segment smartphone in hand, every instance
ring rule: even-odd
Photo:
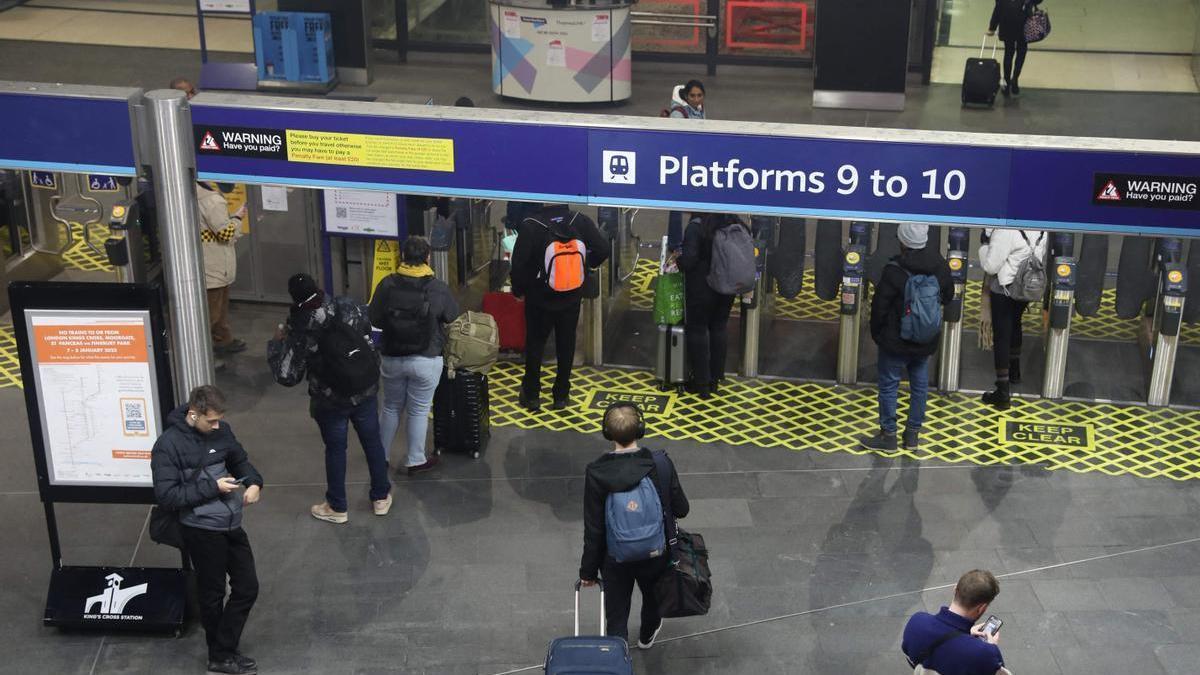
[[[987,620],[982,629],[983,633],[989,636],[994,636],[1005,622],[994,615],[990,615]]]

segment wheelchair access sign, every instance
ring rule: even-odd
[[[119,191],[119,187],[116,176],[99,174],[87,174],[88,189],[92,192],[115,192]]]

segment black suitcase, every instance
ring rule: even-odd
[[[997,94],[1000,88],[1001,72],[1000,64],[995,58],[996,45],[994,41],[991,58],[983,58],[986,41],[986,35],[978,58],[967,58],[964,72],[961,97],[962,105],[982,105],[988,107],[993,106]]]
[[[433,400],[434,432],[434,447],[439,452],[447,450],[469,453],[478,459],[486,448],[490,435],[490,399],[487,375],[459,369],[455,371],[455,378],[448,378],[448,371],[444,370]]]

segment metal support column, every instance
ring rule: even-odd
[[[176,400],[186,400],[191,389],[214,380],[212,346],[199,232],[195,191],[196,172],[190,113],[184,92],[177,90],[157,90],[146,94],[151,129],[154,135],[152,165],[159,216],[165,287],[168,294]]]
[[[1048,399],[1061,399],[1064,393],[1065,373],[1072,315],[1074,303],[1076,259],[1072,257],[1062,256],[1054,259],[1053,283],[1050,307],[1042,395]]]
[[[1153,406],[1164,406],[1169,405],[1182,316],[1187,289],[1186,267],[1177,262],[1170,262],[1162,265],[1158,298],[1155,306],[1153,358],[1148,403]]]

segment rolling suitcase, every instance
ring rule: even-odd
[[[968,58],[965,67],[962,86],[961,99],[963,105],[982,105],[988,107],[992,107],[1000,87],[1001,73],[1000,64],[995,58],[996,42],[993,43],[991,58],[983,58],[987,40],[985,35],[978,58]]]
[[[490,399],[487,375],[464,370],[456,370],[452,379],[448,375],[448,370],[444,370],[434,396],[433,406],[434,428],[434,447],[439,452],[447,450],[469,453],[477,459],[486,448],[490,435]]]
[[[683,325],[656,324],[656,349],[655,376],[659,381],[659,389],[667,392],[673,385],[681,394],[688,378],[687,373],[685,330]],[[667,237],[663,236],[660,258],[660,274],[667,272]]]
[[[501,351],[524,353],[526,338],[526,329],[524,313],[524,301],[510,293],[500,292],[490,292],[483,295],[482,306],[482,311],[492,315],[496,322],[499,333],[499,347]]]
[[[544,664],[545,675],[563,675],[569,673],[580,675],[633,675],[632,661],[627,644],[623,638],[606,636],[603,581],[598,581],[600,592],[600,636],[580,636],[579,606],[580,582],[575,581],[574,637],[555,638],[550,644]]]

